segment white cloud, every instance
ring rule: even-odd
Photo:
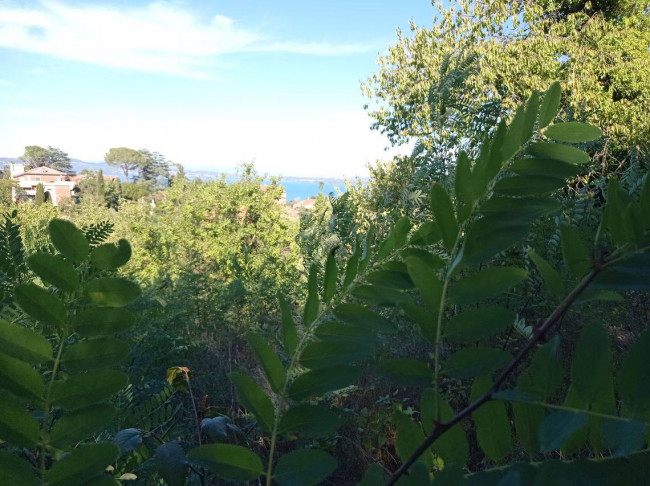
[[[73,5],[54,0],[44,0],[34,7],[12,7],[5,3],[0,3],[0,47],[9,48],[49,55],[65,59],[108,66],[163,73],[199,77],[207,76],[217,64],[218,57],[223,54],[246,51],[279,51],[317,55],[339,55],[367,51],[371,47],[358,44],[298,43],[268,38],[260,32],[238,26],[234,20],[222,15],[203,18],[175,3],[153,2],[146,6],[120,8],[108,5],[82,3]]]
[[[275,112],[248,112],[244,110],[237,114],[190,113],[163,111],[148,114],[130,107],[114,107],[109,110],[66,111],[0,110],[0,156],[19,156],[26,145],[50,145],[62,148],[73,157],[89,161],[101,160],[109,147],[122,146],[151,149],[165,154],[168,158],[194,169],[230,171],[240,163],[255,159],[258,171],[278,175],[288,175],[335,177],[368,175],[364,164],[380,159],[389,159],[396,151],[384,152],[385,140],[379,133],[368,130],[369,120],[363,110],[336,110],[314,113],[307,109],[279,115]]]

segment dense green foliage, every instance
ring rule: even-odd
[[[401,36],[370,83],[381,106],[372,116],[396,144],[417,135],[414,154],[372,167],[370,183],[350,185],[344,194],[317,197],[314,208],[297,215],[280,202],[282,188],[243,165],[236,182],[187,180],[180,165],[174,177],[164,156],[144,150],[110,149],[107,159],[124,170],[128,182],[105,181],[102,173],[89,173],[80,183],[79,201],[61,207],[3,201],[0,243],[0,484],[33,486],[136,485],[202,486],[238,483],[277,485],[423,485],[484,486],[529,485],[645,485],[650,474],[648,439],[650,420],[650,329],[650,186],[647,155],[647,6],[641,1],[511,1],[459,3],[430,30],[413,27],[413,39]]]

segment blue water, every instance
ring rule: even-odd
[[[331,184],[333,183],[324,183],[322,191],[319,188],[319,181],[281,181],[278,183],[285,188],[287,195],[287,202],[292,201],[297,199],[302,200],[317,196],[321,192],[327,196],[330,192],[334,192],[335,196],[338,193],[336,189],[344,193],[346,189],[344,183]]]

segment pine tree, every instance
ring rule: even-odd
[[[35,199],[35,205],[38,206],[42,205],[44,203],[45,199],[44,187],[42,183],[39,183],[36,188]]]
[[[95,193],[96,200],[101,204],[105,204],[105,198],[106,194],[105,187],[105,183],[102,170],[99,170],[97,174]]]

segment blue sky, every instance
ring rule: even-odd
[[[369,130],[370,121],[362,107],[368,100],[360,93],[359,82],[378,70],[376,58],[396,41],[395,29],[408,30],[409,19],[428,26],[434,13],[429,0],[269,1],[256,0],[218,1],[104,1],[45,0],[33,2],[0,0],[0,156],[13,157],[21,155],[25,145],[51,145],[67,151],[71,157],[99,161],[110,147],[148,148],[194,169],[231,170],[239,163],[255,159],[258,170],[272,174],[315,176],[364,176],[366,163],[394,154],[383,150],[389,144],[380,134]]]

